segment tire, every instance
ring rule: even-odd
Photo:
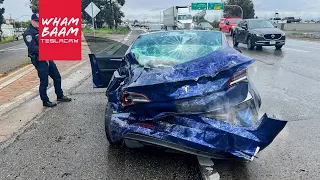
[[[248,37],[247,43],[247,47],[249,50],[253,50],[254,48],[253,41],[252,43],[252,38],[250,37]]]
[[[276,47],[276,50],[280,50],[283,46],[284,45],[279,45],[274,47]]]
[[[118,146],[122,145],[123,141],[123,139],[121,138],[116,139],[113,134],[112,132],[111,121],[112,111],[110,103],[108,103],[106,107],[105,114],[105,130],[106,136],[108,140],[111,145],[120,145]]]
[[[258,50],[262,50],[262,46],[256,46],[257,51]]]
[[[233,46],[236,47],[238,46],[239,42],[238,43],[235,35],[233,35]]]

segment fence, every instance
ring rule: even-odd
[[[289,23],[285,24],[277,24],[278,28],[286,31],[292,31],[309,32],[320,32],[320,23]]]

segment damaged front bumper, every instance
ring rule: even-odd
[[[247,160],[252,160],[258,152],[268,146],[285,126],[287,122],[268,118],[266,114],[252,127],[239,127],[226,122],[218,121],[204,117],[194,115],[188,116],[183,116],[177,115],[168,117],[154,121],[142,121],[129,113],[119,113],[111,115],[111,126],[113,137],[111,138],[120,139],[125,139],[134,140],[164,147],[192,154],[218,159],[228,159],[241,158]]]

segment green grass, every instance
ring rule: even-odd
[[[9,37],[2,38],[0,42],[0,44],[8,43],[11,42],[15,41],[15,38],[12,36],[7,36]]]
[[[118,27],[118,29],[114,29],[104,28],[95,29],[95,32],[98,34],[125,34],[129,32],[129,29],[126,27]],[[83,31],[85,33],[93,33],[93,30],[89,28],[84,28]]]

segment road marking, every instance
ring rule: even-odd
[[[1,50],[0,51],[1,52],[8,51],[12,51],[21,50],[28,49],[25,47],[23,48],[13,48],[15,49],[8,48]]]
[[[122,43],[123,44],[127,43],[125,42],[123,41],[129,41],[125,39],[127,38],[131,35],[132,31],[130,31],[130,33],[123,39],[117,42],[116,44]],[[113,48],[118,45],[112,46],[114,45],[111,45],[107,47],[97,53],[98,54],[100,54],[105,51],[111,47]]]
[[[320,47],[310,47],[313,46],[315,45],[309,45],[311,44],[307,45],[307,44],[304,46],[296,45],[288,44],[289,46],[293,46],[301,48],[308,48],[313,49],[320,50]]]
[[[284,49],[289,50],[297,51],[301,52],[305,52],[306,53],[310,51],[301,50],[292,48],[285,47]]]
[[[198,156],[197,157],[199,164],[201,173],[203,180],[219,180],[220,178],[220,176],[218,172],[214,169],[214,165],[213,161],[210,158]]]

